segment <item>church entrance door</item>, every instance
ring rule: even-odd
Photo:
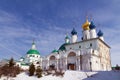
[[[50,70],[54,70],[55,69],[55,65],[50,65]]]
[[[68,64],[68,69],[71,70],[75,70],[75,64]]]

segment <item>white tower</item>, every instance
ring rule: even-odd
[[[90,35],[89,28],[90,23],[87,18],[86,21],[83,25],[82,27],[83,29],[83,40],[85,40],[90,39]]]
[[[70,43],[70,39],[68,35],[69,34],[66,34],[65,41],[65,43]]]
[[[96,31],[95,27],[96,29],[96,27],[92,21],[91,22],[89,27],[90,29],[90,39],[98,37],[97,36]]]
[[[72,40],[71,39],[72,43],[78,42],[77,41],[77,33],[75,29],[73,28],[72,32],[71,30]]]
[[[100,29],[98,33],[97,32],[98,38],[99,38],[104,41],[103,33]]]
[[[27,59],[29,60],[26,60],[30,63],[35,63],[35,65],[37,61],[38,62],[40,58],[40,54],[38,50],[37,51],[36,46],[34,41],[33,39],[32,47],[29,51],[28,49],[27,55]]]
[[[30,49],[36,50],[36,46],[34,41],[33,39],[32,48]]]

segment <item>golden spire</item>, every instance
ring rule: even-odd
[[[88,18],[88,16],[86,16],[86,21],[82,26],[83,29],[85,30],[89,30],[90,21],[89,23]]]

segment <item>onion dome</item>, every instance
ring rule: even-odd
[[[31,49],[26,53],[29,54],[38,54],[39,55],[40,54],[39,51]]]
[[[82,25],[83,30],[89,30],[89,27],[90,23],[87,18],[86,22]]]
[[[59,49],[59,50],[64,51],[62,50],[66,50],[65,46],[71,43],[65,43],[61,45]]]
[[[104,36],[103,35],[103,33],[100,29],[98,33],[97,32],[98,37]]]
[[[66,35],[65,39],[70,39],[68,35]]]
[[[76,35],[77,33],[77,32],[74,27],[73,30],[71,32],[72,35]]]
[[[41,54],[39,52],[36,48],[35,42],[33,40],[32,47],[27,53],[28,54],[39,54],[37,55]]]
[[[57,53],[59,51],[55,49],[51,52],[53,53]]]
[[[26,59],[24,57],[20,57],[20,59]]]
[[[95,29],[96,27],[93,22],[92,20],[89,27],[91,29]]]

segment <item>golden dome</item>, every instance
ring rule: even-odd
[[[89,27],[90,23],[87,18],[86,22],[82,25],[82,28],[85,30],[89,30]]]

